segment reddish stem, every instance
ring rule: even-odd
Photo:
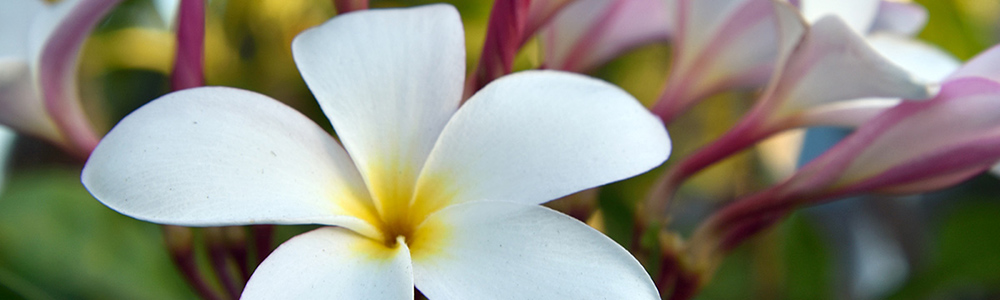
[[[249,255],[247,245],[246,232],[247,228],[243,226],[233,226],[229,227],[225,227],[224,230],[226,244],[229,256],[233,258],[238,268],[243,283],[245,284],[250,278],[250,273],[248,265],[249,261]]]
[[[171,77],[171,86],[174,91],[196,87],[204,85],[204,46],[205,24],[205,5],[204,0],[181,0],[178,20],[176,56]]]
[[[204,299],[209,300],[220,300],[222,299],[218,292],[208,285],[198,268],[193,249],[193,244],[192,232],[190,228],[168,225],[163,226],[165,242],[172,260],[190,286],[192,286],[197,294]]]
[[[347,13],[354,11],[360,10],[364,10],[369,8],[369,0],[334,0],[333,2],[338,14],[342,14]]]
[[[522,40],[527,33],[523,32],[526,25],[530,0],[497,0],[492,8],[482,53],[476,69],[467,80],[464,100],[493,80],[511,72],[514,59],[516,52],[520,49]]]
[[[208,249],[210,263],[219,281],[231,299],[238,299],[241,293],[242,288],[237,285],[237,280],[232,271],[229,261],[228,248],[225,242],[225,238],[223,230],[224,227],[209,227],[203,229],[204,236],[203,237]]]
[[[751,113],[733,128],[721,137],[698,150],[678,163],[671,166],[659,182],[647,200],[647,206],[652,217],[658,217],[665,213],[669,207],[671,200],[676,192],[677,188],[691,176],[712,165],[755,144],[760,141],[781,130],[780,126],[762,126],[756,115]]]
[[[272,242],[274,225],[252,225],[251,230],[253,235],[257,261],[257,265],[261,264],[264,260],[271,252],[273,249]]]

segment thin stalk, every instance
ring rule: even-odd
[[[249,280],[250,274],[248,263],[249,265],[248,243],[246,235],[247,228],[243,226],[231,226],[223,228],[228,255],[236,262],[237,268],[241,276],[242,282],[244,285]]]
[[[205,6],[204,0],[181,0],[178,20],[176,56],[171,77],[171,90],[179,90],[197,87],[204,85],[204,62]]]
[[[274,227],[273,225],[252,225],[250,227],[254,241],[254,247],[256,255],[256,261],[257,265],[260,265],[273,249],[273,243],[272,243]]]
[[[228,248],[225,242],[225,236],[224,227],[208,227],[203,229],[203,238],[208,250],[210,263],[214,272],[230,299],[238,299],[243,288],[237,284],[237,280],[230,263],[230,259]]]
[[[369,8],[369,0],[334,0],[333,2],[338,14],[342,14],[347,13],[354,11],[360,10],[364,10]]]
[[[193,249],[193,234],[192,229],[186,227],[167,225],[163,226],[165,242],[172,260],[184,278],[200,297],[207,300],[223,300],[220,294],[207,283],[198,268]]]

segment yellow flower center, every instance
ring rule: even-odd
[[[382,242],[386,247],[393,248],[397,247],[400,241],[405,242],[413,254],[417,254],[420,249],[429,249],[430,240],[438,240],[445,235],[445,226],[438,224],[424,224],[429,216],[452,202],[454,191],[450,185],[446,184],[447,180],[440,176],[425,174],[418,182],[415,178],[417,173],[397,168],[393,169],[371,168],[369,174],[369,190],[374,200],[374,212],[364,214],[358,217],[368,222],[378,229],[382,235]]]

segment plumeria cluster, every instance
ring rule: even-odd
[[[431,299],[689,299],[705,286],[722,259],[738,245],[802,207],[866,193],[914,194],[950,187],[1000,163],[1000,48],[993,48],[964,63],[912,37],[927,22],[928,12],[915,3],[883,0],[497,0],[493,5],[479,62],[466,74],[465,32],[457,9],[441,4],[404,8],[369,9],[368,1],[333,0],[341,15],[299,34],[290,45],[295,64],[335,132],[335,137],[298,111],[263,94],[227,87],[204,87],[205,1],[180,0],[172,88],[176,90],[132,112],[101,138],[81,108],[75,81],[78,52],[91,30],[119,0],[67,0],[51,6],[35,0],[17,0],[0,12],[0,125],[49,141],[86,160],[81,180],[91,194],[109,208],[139,220],[164,224],[173,256],[200,296],[210,299],[223,298],[202,278],[190,248],[190,227],[309,224],[321,226],[284,242],[249,275],[233,276],[217,266],[227,297],[253,299],[412,299],[419,294]],[[653,236],[659,245],[620,245],[584,222],[538,204],[647,172],[666,161],[673,148],[665,127],[710,95],[733,90],[748,91],[754,104],[728,132],[689,155],[671,161],[634,212],[641,235]],[[840,126],[854,129],[854,133],[785,179],[722,205],[685,240],[672,232],[669,217],[677,189],[696,173],[790,128]],[[657,42],[672,47],[669,75],[658,98],[648,109],[621,88],[584,75],[632,49]],[[542,45],[540,69],[513,73],[516,54],[533,39]],[[256,248],[260,256],[271,249],[266,243]]]

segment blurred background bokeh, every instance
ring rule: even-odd
[[[944,192],[899,198],[871,197],[849,199],[802,210],[779,226],[734,251],[697,299],[1000,299],[1000,180],[987,174]],[[56,147],[28,137],[18,137],[0,200],[0,299],[190,299],[195,297],[168,257],[161,227],[119,215],[93,199],[79,182],[81,164]],[[330,0],[211,0],[207,9],[205,74],[207,84],[237,87],[263,93],[290,105],[331,129],[292,62],[290,43],[297,33],[337,14]],[[79,75],[81,97],[89,115],[100,132],[105,132],[118,120],[145,103],[169,92],[169,75],[174,54],[173,18],[176,1],[126,0],[102,22],[84,46]],[[673,229],[685,235],[720,202],[763,187],[787,176],[803,156],[816,155],[802,150],[803,131],[784,134],[707,170],[683,187],[677,205],[673,206]],[[918,36],[965,60],[1000,41],[1000,0],[918,0],[930,13],[929,23]],[[724,133],[751,104],[752,94],[727,93],[710,98],[669,127],[675,150],[669,163]],[[601,212],[590,220],[623,245],[634,244],[632,205],[644,196],[660,169],[645,175],[550,204],[564,210],[574,209],[564,202],[592,199]],[[657,44],[635,49],[590,74],[621,86],[649,106],[663,87],[669,65],[670,44]],[[469,70],[474,67],[482,47],[492,1],[448,1],[457,7],[465,23]],[[515,69],[536,68],[541,62],[542,45],[532,40],[518,55]],[[371,7],[409,6],[441,1],[371,1]],[[310,227],[279,226],[274,244]]]

